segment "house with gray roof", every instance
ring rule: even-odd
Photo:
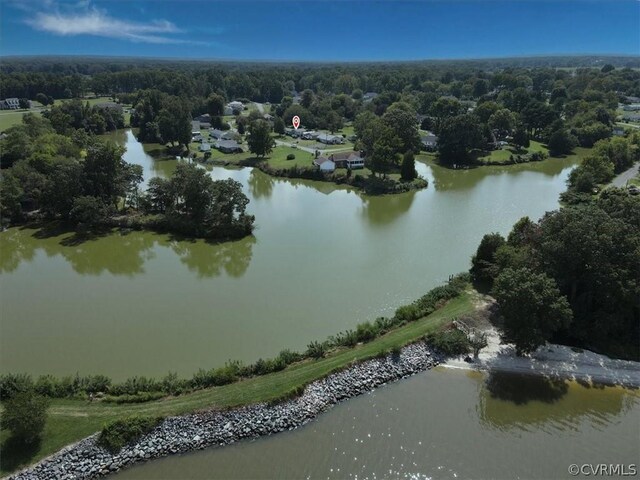
[[[215,143],[215,147],[220,151],[224,153],[239,153],[243,152],[242,147],[234,140],[219,140]]]
[[[327,133],[323,133],[318,135],[317,140],[322,143],[332,145],[340,144],[344,143],[344,138],[340,135],[332,135]]]
[[[421,138],[421,142],[425,150],[429,151],[433,151],[437,149],[438,137],[434,134],[428,131],[427,135],[422,136]]]

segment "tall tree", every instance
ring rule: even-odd
[[[402,181],[412,181],[417,177],[417,173],[415,167],[415,159],[414,155],[412,151],[408,151],[403,155],[403,159],[401,165],[401,170],[400,172]]]
[[[420,139],[418,131],[417,115],[415,111],[410,105],[405,102],[397,102],[388,107],[382,118],[384,123],[388,126],[393,129],[396,135],[401,141],[400,151],[419,151],[420,147]]]
[[[257,157],[263,157],[271,153],[274,145],[274,142],[271,136],[271,127],[269,123],[263,120],[257,120],[250,124],[247,140],[250,152],[254,153]]]
[[[207,99],[206,103],[207,107],[207,112],[212,116],[222,116],[224,113],[225,101],[224,97],[218,94],[211,94]]]
[[[446,164],[465,164],[471,162],[470,150],[481,147],[483,143],[483,137],[482,132],[475,118],[471,115],[466,114],[446,119],[443,124],[438,140],[438,148],[441,161]]]
[[[500,313],[504,320],[502,336],[505,341],[514,343],[519,355],[532,352],[548,341],[555,332],[568,326],[572,319],[572,312],[566,297],[562,296],[555,282],[543,273],[536,273],[526,268],[515,270],[508,268],[496,278],[493,293],[498,304]]]

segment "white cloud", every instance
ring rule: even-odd
[[[177,37],[174,34],[185,33],[168,20],[155,20],[145,23],[133,22],[126,20],[122,20],[109,16],[106,12],[90,6],[86,2],[83,6],[76,4],[81,7],[75,11],[63,12],[57,9],[45,12],[37,12],[25,22],[34,29],[64,36],[89,35],[129,40],[129,41],[159,44],[206,44],[206,42],[194,41]]]

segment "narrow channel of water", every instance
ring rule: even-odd
[[[638,464],[640,447],[640,397],[637,392],[616,388],[587,388],[574,382],[550,382],[538,377],[507,374],[491,375],[437,369],[387,386],[339,405],[313,422],[297,430],[230,446],[161,459],[134,467],[112,477],[117,480],[164,479],[322,479],[467,479],[572,478],[568,471],[570,464]]]
[[[524,214],[536,219],[556,206],[572,164],[566,160],[552,159],[534,164],[455,171],[418,163],[419,172],[431,182],[427,189],[395,196],[369,197],[327,183],[273,178],[253,169],[211,168],[214,178],[233,178],[241,182],[251,201],[249,209],[258,222],[254,237],[220,244],[185,240],[147,232],[116,233],[84,241],[72,234],[16,228],[0,233],[0,371],[56,374],[103,373],[120,380],[133,375],[162,375],[172,370],[186,377],[201,367],[219,366],[229,359],[250,361],[275,355],[281,348],[304,349],[309,341],[319,339],[381,315],[390,315],[400,305],[411,301],[447,279],[450,274],[468,269],[469,259],[485,232],[506,232]],[[153,175],[168,176],[175,166],[176,160],[157,160],[147,154],[129,130],[113,136],[127,147],[126,161],[143,165],[146,180]]]

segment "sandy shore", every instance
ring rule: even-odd
[[[501,344],[498,332],[493,326],[484,329],[487,335],[488,346],[482,350],[478,358],[472,363],[465,362],[462,358],[452,359],[441,365],[446,368],[493,371],[533,374],[611,385],[620,385],[629,387],[640,388],[640,362],[618,360],[586,350],[576,351],[569,347],[561,345],[551,344],[542,347],[527,357],[516,357],[514,346],[507,344]]]

